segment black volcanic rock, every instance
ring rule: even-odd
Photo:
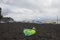
[[[40,24],[28,23],[23,23],[17,22],[19,23],[14,22],[12,23],[3,23],[5,24],[0,23],[0,40],[60,40],[60,24]],[[37,32],[36,35],[35,35],[28,37],[24,36],[23,32],[22,32],[24,28],[33,28],[31,27],[35,27]]]

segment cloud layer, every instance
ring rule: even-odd
[[[55,20],[57,16],[60,17],[59,13],[60,15],[60,1],[59,3],[60,0],[0,0],[1,4],[0,2],[1,5],[0,5],[3,9],[2,15],[3,13],[4,17],[12,17],[14,20],[19,21],[28,20],[26,21],[35,20],[37,18],[39,20]],[[5,12],[5,10],[6,10],[6,11]],[[13,15],[14,15],[14,16],[13,17]]]

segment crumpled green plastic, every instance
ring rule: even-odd
[[[30,36],[36,34],[36,30],[32,29],[24,29],[23,32],[25,36]]]

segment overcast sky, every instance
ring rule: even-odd
[[[46,19],[44,18],[49,19],[54,19],[55,21],[57,15],[60,19],[60,0],[0,0],[0,5],[3,9],[3,10],[2,14],[6,17],[11,17],[15,19],[13,20],[19,21],[26,20],[30,20],[38,18],[38,19],[42,18],[40,19]],[[14,15],[14,16],[13,17],[13,15]]]

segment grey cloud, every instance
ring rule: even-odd
[[[36,3],[32,3],[35,1],[31,2],[33,1],[30,2],[29,0],[8,0],[6,3],[6,4],[13,5],[25,8],[33,9],[37,9],[38,7]]]
[[[7,10],[10,10],[8,12],[10,11],[11,12],[12,8],[14,8],[14,6],[17,7],[17,8],[13,9],[12,9],[17,11],[21,9],[22,10],[23,9],[24,12],[23,14],[27,14],[25,13],[26,11],[24,9],[28,9],[34,11],[30,13],[30,11],[29,12],[27,11],[28,13],[32,14],[32,16],[36,17],[35,16],[41,17],[41,16],[44,17],[45,19],[53,19],[54,18],[55,20],[56,16],[60,16],[59,13],[60,13],[60,0],[4,0],[4,1],[2,1],[4,4],[6,4],[6,5],[10,5],[11,7],[8,7]],[[9,16],[11,16],[11,14],[10,15],[8,14]],[[21,13],[21,12],[18,12],[18,13]],[[8,8],[11,8],[11,9]],[[11,7],[13,7],[11,8]],[[23,8],[25,8],[23,9]],[[35,15],[35,14],[37,14]],[[43,14],[41,15],[41,14]],[[17,16],[19,16],[17,15]],[[47,18],[47,17],[49,17]],[[34,19],[32,18],[32,19]],[[1,1],[1,0],[0,0]],[[19,7],[19,8],[18,8]],[[20,9],[19,8],[20,8]],[[22,8],[22,9],[21,9]],[[15,11],[14,11],[15,12]],[[13,12],[12,12],[13,13]],[[13,14],[12,14],[13,15]],[[16,14],[15,14],[16,15]],[[20,14],[19,14],[20,15]],[[14,17],[15,18],[15,17]],[[30,18],[30,17],[29,17]],[[23,18],[24,19],[24,18]]]

